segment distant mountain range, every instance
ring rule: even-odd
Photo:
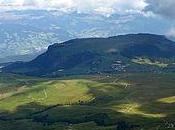
[[[5,63],[14,62],[21,61],[25,62],[30,61],[32,60],[45,51],[47,50],[41,50],[43,51],[36,52],[32,54],[19,55],[9,56],[1,58],[0,59],[0,63]]]
[[[20,74],[35,76],[54,76],[73,75],[77,75],[111,73],[137,72],[153,72],[158,73],[162,72],[175,71],[175,42],[169,40],[164,36],[160,35],[148,34],[129,34],[127,35],[120,35],[115,37],[103,38],[96,38],[76,39],[61,43],[49,46],[48,50],[44,53],[40,55],[35,59],[29,62],[18,62],[10,65],[2,69],[4,72]]]
[[[28,57],[24,57],[25,56],[41,52],[46,49],[50,44],[58,43],[79,37],[93,37],[108,36],[115,35],[117,30],[113,30],[114,26],[118,26],[115,21],[109,20],[105,20],[105,17],[99,16],[91,16],[87,14],[85,15],[75,13],[71,14],[63,15],[53,11],[53,12],[38,10],[37,11],[31,10],[27,10],[23,11],[12,11],[14,12],[9,11],[4,13],[4,17],[0,16],[0,59],[9,58],[9,60],[16,58],[13,55],[17,56],[16,62],[21,56],[23,56],[25,61]],[[108,32],[107,30],[108,27]]]
[[[162,34],[161,30],[154,28],[158,28],[162,27],[162,30],[165,30],[163,25],[151,24],[152,22],[157,23],[157,22],[148,19],[144,17],[135,18],[130,16],[124,16],[114,15],[107,17],[100,15],[93,15],[85,14],[74,12],[70,14],[63,14],[57,11],[30,10],[16,11],[7,11],[3,13],[1,11],[0,22],[0,61],[1,63],[7,60],[10,61],[18,61],[19,59],[23,61],[32,59],[27,57],[30,55],[33,57],[38,56],[37,55],[47,49],[48,46],[56,43],[60,43],[72,39],[79,38],[100,37],[104,37],[115,36],[121,34],[136,32],[145,32],[145,26],[147,31],[150,32],[156,33],[155,30]],[[142,21],[146,21],[149,25],[144,26]],[[18,58],[22,56],[24,58]]]

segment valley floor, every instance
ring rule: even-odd
[[[68,77],[56,79],[45,79],[5,74],[0,74],[0,130],[175,130],[175,74],[132,74],[110,75],[79,76],[73,77]]]

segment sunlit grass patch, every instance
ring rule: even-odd
[[[158,102],[170,104],[173,103],[175,103],[175,96],[171,96],[171,97],[162,98],[158,100]]]
[[[150,59],[146,58],[136,57],[138,58],[132,59],[132,62],[139,64],[151,65],[163,68],[167,67],[168,65],[169,64],[158,61],[151,61]]]
[[[166,114],[160,113],[149,113],[145,111],[140,110],[141,104],[140,104],[133,102],[129,102],[131,103],[126,103],[112,106],[112,110],[113,109],[118,112],[125,113],[123,114],[136,115],[140,115],[145,117],[156,118],[166,117]]]
[[[27,104],[32,102],[36,102],[43,105],[69,105],[81,103],[85,103],[89,102],[94,99],[93,95],[89,93],[89,89],[87,86],[80,83],[79,80],[65,80],[61,81],[57,80],[59,81],[52,81],[41,83],[35,86],[34,86],[14,95],[7,97],[0,101],[0,109],[7,110],[14,110],[19,106]]]

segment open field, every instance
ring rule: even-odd
[[[0,130],[75,130],[175,130],[175,74],[133,74],[89,76],[83,76],[69,77],[57,79],[44,79],[4,74],[0,74]]]

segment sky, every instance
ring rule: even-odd
[[[17,10],[26,10],[30,9],[39,10],[46,10],[48,11],[55,10],[64,14],[71,14],[72,12],[76,12],[80,14],[83,13],[94,15],[96,14],[106,16],[104,17],[108,18],[112,15],[129,16],[137,17],[138,20],[140,16],[141,17],[145,17],[145,18],[154,20],[159,19],[160,19],[161,24],[163,22],[170,24],[164,32],[164,34],[173,37],[175,37],[175,23],[174,25],[175,17],[175,0],[0,0],[0,12]],[[152,24],[157,24],[154,22],[152,22]],[[143,25],[145,21],[143,19]]]

